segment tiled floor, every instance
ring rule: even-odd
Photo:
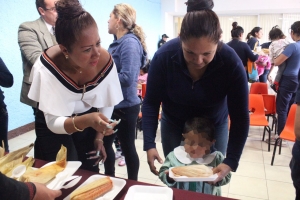
[[[273,148],[275,146],[271,146],[271,152],[267,152],[267,144],[261,141],[263,129],[261,128],[251,127],[249,134],[240,162],[237,172],[232,173],[232,178],[229,184],[222,187],[223,196],[246,200],[288,200],[295,199],[294,189],[290,175],[289,162],[291,158],[291,151],[293,143],[288,142],[287,147],[282,147],[282,151],[281,155],[276,154],[274,165],[270,165]],[[138,132],[138,138],[135,143],[139,155],[140,161],[139,181],[151,183],[153,184],[164,185],[157,177],[151,173],[148,166],[146,153],[142,149],[143,143],[142,136],[142,132]],[[34,130],[9,140],[10,150],[12,151],[31,143],[35,141],[35,133]],[[116,176],[127,178],[126,166],[119,167],[116,160]],[[157,140],[157,146],[160,156],[163,156],[159,134]],[[159,168],[160,164],[156,161],[156,167]],[[28,155],[33,155],[33,149]],[[103,166],[101,166],[101,172],[104,171]]]

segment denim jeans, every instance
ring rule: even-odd
[[[294,186],[296,191],[296,198],[294,199],[299,200],[300,198],[300,141],[296,140],[296,141],[293,147],[292,152],[292,156],[293,156],[290,162],[291,176],[293,183]]]
[[[161,131],[162,143],[164,155],[165,157],[172,151],[181,144],[181,142],[183,139],[182,133],[183,129],[183,126],[181,126],[171,121],[169,117],[166,114],[162,113],[161,124]],[[223,155],[227,155],[226,154],[228,139],[228,120],[227,117],[223,124],[216,126],[215,127],[215,135],[216,143],[215,143],[213,148],[223,153]]]
[[[34,149],[34,157],[40,159],[48,161],[56,161],[56,156],[62,145],[64,145],[67,149],[67,161],[80,161],[83,163],[79,168],[92,171],[99,173],[99,169],[98,165],[93,166],[97,160],[93,159],[92,160],[86,159],[91,156],[86,154],[86,153],[94,150],[94,140],[96,135],[96,131],[92,128],[87,128],[82,132],[75,132],[71,135],[65,134],[56,134],[49,130],[45,121],[44,114],[42,111],[37,109],[35,117],[35,121],[36,139]],[[93,108],[88,111],[81,114],[85,114],[91,112],[97,112],[97,109]]]
[[[112,115],[112,119],[121,119],[121,122],[117,125],[115,129],[118,129],[117,133],[112,135],[104,137],[104,144],[106,151],[107,155],[107,159],[104,163],[105,169],[105,175],[115,176],[115,153],[113,150],[112,145],[116,134],[119,139],[123,155],[124,155],[127,167],[128,179],[137,180],[138,178],[139,165],[140,165],[138,156],[135,145],[135,131],[137,120],[138,114],[140,110],[140,104],[127,108],[115,109]]]
[[[279,88],[276,99],[276,109],[278,117],[278,134],[280,135],[286,123],[286,121],[290,107],[294,102],[295,94],[296,91],[298,86],[298,76],[282,76],[279,83]]]
[[[267,76],[270,70],[267,70],[265,69],[263,74],[259,76],[259,82],[261,82],[266,83],[267,81]]]
[[[1,107],[0,108],[0,146],[3,147],[2,145],[2,141],[4,142],[5,150],[5,152],[9,152],[8,139],[8,113],[5,105]]]

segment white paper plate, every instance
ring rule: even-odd
[[[110,178],[113,183],[113,189],[106,193],[102,196],[94,200],[101,200],[105,199],[110,200],[114,199],[114,198],[122,189],[125,186],[126,182],[125,180],[117,178],[111,177]],[[100,179],[106,177],[105,175],[92,175],[83,183],[77,188],[74,191],[79,188],[92,182],[98,179]],[[70,195],[69,195],[63,200],[70,200]]]
[[[81,165],[82,163],[79,161],[67,161],[67,164],[65,169],[61,172],[64,176],[66,175],[65,179],[66,178],[67,178],[73,175],[78,169]],[[47,182],[47,187],[50,189],[54,189],[52,188],[56,185],[57,181],[55,177],[53,180],[51,180],[48,184]],[[52,162],[50,162],[41,167],[42,168],[50,165],[56,162],[54,161]]]
[[[213,181],[217,179],[218,177],[218,175],[216,174],[211,175],[213,176],[205,177],[195,177],[179,176],[175,176],[172,171],[171,169],[175,167],[171,167],[170,169],[169,167],[169,177],[173,179],[177,182],[192,182],[197,181],[201,182],[208,181]]]
[[[135,185],[130,187],[124,199],[125,200],[172,200],[173,198],[173,190],[167,187],[159,186],[149,186]]]

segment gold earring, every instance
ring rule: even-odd
[[[67,60],[69,58],[67,54],[66,53],[65,57]]]

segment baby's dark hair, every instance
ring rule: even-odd
[[[276,26],[275,26],[270,30],[269,35],[269,39],[271,40],[280,39],[284,39],[285,37],[285,35],[284,34],[278,26],[277,24]]]
[[[151,59],[147,59],[147,60],[144,66],[143,66],[139,69],[141,70],[145,73],[148,73],[149,67],[150,67]]]
[[[196,117],[194,118],[188,119],[185,123],[184,127],[183,134],[186,134],[191,131],[195,131],[193,132],[199,134],[203,133],[206,133],[207,136],[209,141],[213,141],[215,138],[215,130],[214,125],[211,120],[210,120],[206,118]]]

